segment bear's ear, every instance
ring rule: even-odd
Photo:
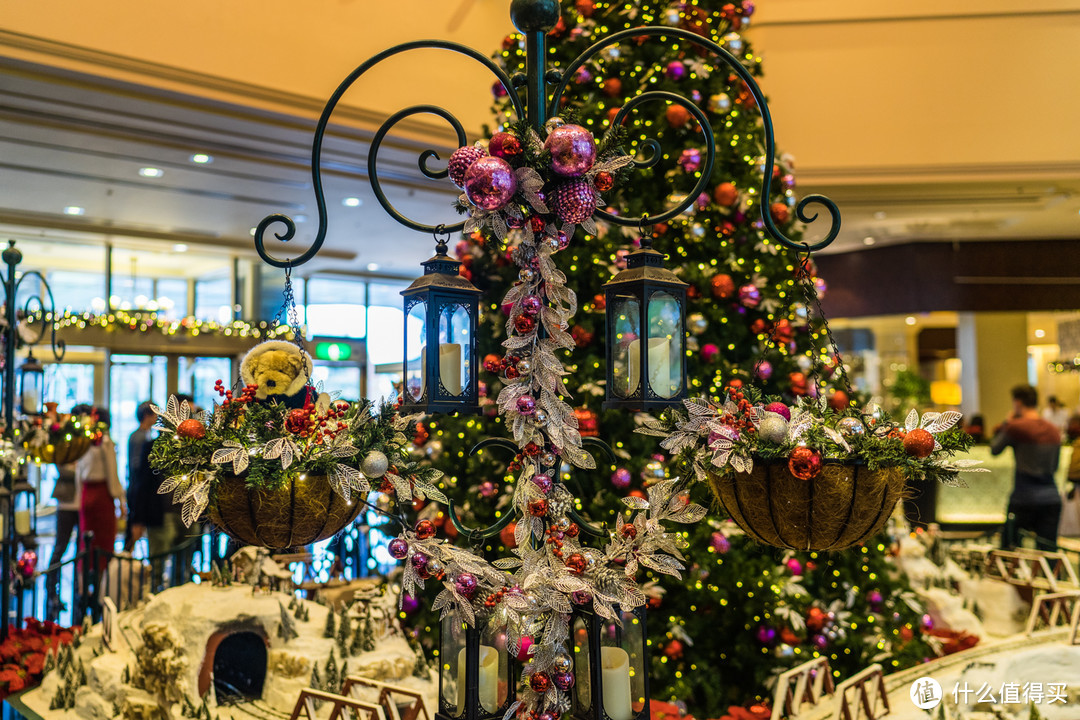
[[[268,348],[264,347],[261,344],[254,347],[246,354],[242,360],[240,369],[241,379],[245,385],[257,384],[254,375],[258,365],[259,359]]]

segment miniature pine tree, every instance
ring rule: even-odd
[[[362,647],[364,651],[369,652],[375,650],[376,646],[375,629],[375,625],[369,613],[364,620],[363,629]]]
[[[131,675],[130,666],[125,665],[125,666],[121,674],[121,683],[126,684],[130,683]]]
[[[89,614],[85,614],[83,619],[81,627],[82,627],[82,634],[85,635],[89,633],[92,628],[93,624],[92,618]]]
[[[305,606],[303,610],[303,621],[308,622],[310,621],[310,614],[309,609]]]
[[[1034,703],[1032,703],[1030,707],[1029,720],[1043,720],[1043,717]]]
[[[81,645],[82,641],[81,640],[81,633],[77,632],[74,633],[71,641],[71,645],[74,649],[78,649]]]
[[[345,680],[348,676],[348,660],[343,661],[339,676],[340,685],[344,685]]]
[[[322,679],[318,668],[317,663],[313,663],[310,684],[310,688],[319,690],[322,689]]]
[[[342,657],[346,657],[352,627],[350,618],[347,609],[343,609],[341,613],[338,625],[338,629],[336,638],[337,646]]]
[[[62,690],[58,690],[50,702],[49,710],[56,710],[61,709],[62,697]]]
[[[353,656],[359,655],[363,650],[363,625],[358,623],[352,635],[352,639],[349,648],[349,654]]]
[[[297,598],[294,596],[290,596],[290,602],[287,609],[291,610],[295,610],[297,606]]]
[[[190,718],[195,716],[196,709],[187,694],[184,694],[182,701],[182,717]]]
[[[339,681],[339,677],[337,665],[335,658],[333,649],[330,650],[330,655],[324,668],[325,679],[323,688],[322,689],[329,692],[334,692],[338,689]]]
[[[47,652],[45,660],[43,667],[43,673],[47,674],[51,671],[56,668],[57,661],[56,660],[56,654],[52,652]]]
[[[411,634],[407,634],[407,640],[415,655],[415,663],[413,673],[414,676],[422,679],[429,679],[430,669],[422,646]]]
[[[296,601],[293,607],[294,611],[294,618],[299,621],[305,620],[305,611],[303,606],[300,601]]]
[[[333,610],[329,608],[327,615],[326,625],[324,630],[323,637],[329,639],[335,637],[335,614]]]
[[[286,643],[295,638],[300,637],[295,625],[293,619],[289,614],[286,608],[279,601],[280,615],[280,624],[278,630],[278,636]]]
[[[77,680],[77,685],[82,686],[86,685],[88,680],[86,671],[82,660],[80,658],[77,668],[77,672],[76,676]]]

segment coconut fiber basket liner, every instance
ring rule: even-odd
[[[93,439],[83,434],[73,434],[70,440],[61,439],[48,445],[42,455],[42,459],[53,463],[58,466],[76,462],[88,451],[93,443]]]
[[[290,474],[289,479],[282,485],[276,488],[247,487],[243,476],[224,475],[219,478],[210,494],[207,510],[210,520],[228,535],[247,544],[275,549],[282,549],[306,545],[331,537],[353,522],[364,506],[359,502],[348,503],[334,490],[324,476],[308,476],[302,480],[295,474]]]
[[[898,468],[869,469],[865,464],[826,460],[819,475],[809,481],[796,478],[789,472],[786,461],[756,462],[751,473],[710,474],[712,490],[736,524],[752,538],[766,545],[805,551],[841,550],[863,542],[882,528],[902,495],[905,484],[904,476]]]

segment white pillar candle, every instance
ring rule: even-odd
[[[21,398],[21,406],[24,414],[36,414],[39,410],[39,399],[35,388],[31,385],[27,385],[22,389]]]
[[[491,714],[498,709],[499,657],[495,647],[479,645],[479,701],[482,708]],[[459,650],[458,661],[457,712],[461,715],[465,710],[466,686],[466,648]]]
[[[623,648],[613,647],[601,647],[601,653],[604,712],[613,720],[629,720],[633,717],[631,695],[629,656]]]
[[[670,395],[671,373],[670,344],[667,338],[649,338],[648,356],[649,383],[654,393],[663,396]],[[640,354],[640,339],[635,339],[628,344],[628,382],[627,395],[633,395],[638,389],[641,381]]]
[[[442,343],[439,347],[439,369],[441,382],[446,391],[452,395],[460,395],[462,391],[461,366],[461,345],[456,343]],[[426,358],[426,345],[421,351],[420,363],[421,369],[421,379],[422,387],[427,387],[426,369],[427,365]]]
[[[30,522],[30,510],[26,509],[21,509],[14,512],[14,521],[16,534],[24,536],[29,535],[31,527]]]

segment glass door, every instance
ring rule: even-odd
[[[121,355],[115,354],[111,356],[110,379],[110,394],[108,406],[111,416],[111,427],[110,434],[117,447],[118,455],[118,474],[126,488],[128,475],[128,438],[138,428],[137,409],[140,403],[148,400],[163,408],[167,400],[167,362],[165,356],[136,355]]]
[[[231,358],[223,357],[180,357],[179,362],[179,375],[177,385],[179,392],[191,395],[198,408],[209,411],[213,406],[213,402],[220,399],[214,391],[215,382],[220,379],[228,389],[236,379],[233,375],[233,363]]]

